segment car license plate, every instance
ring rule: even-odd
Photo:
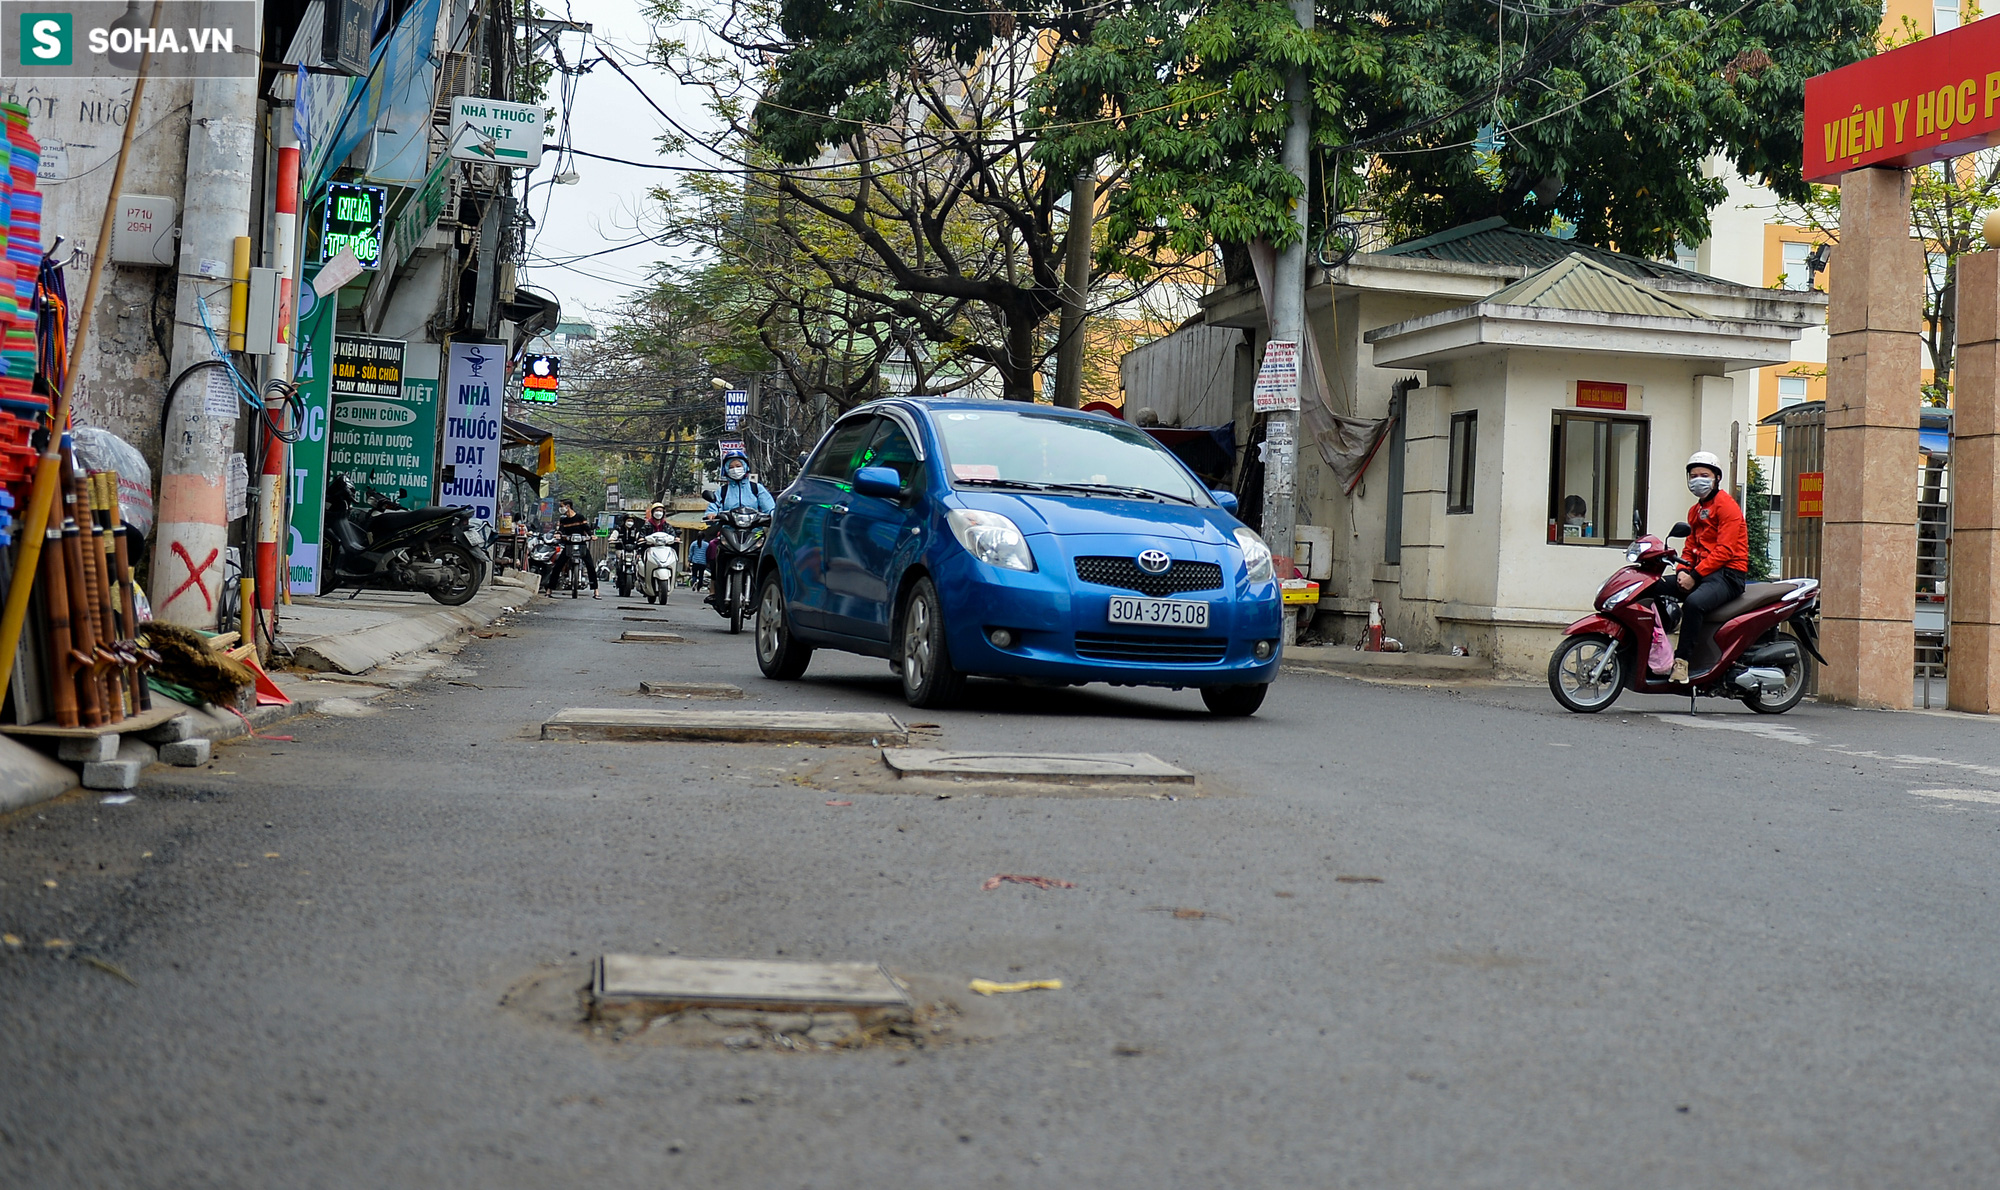
[[[1177,628],[1207,628],[1209,623],[1209,604],[1204,601],[1173,599],[1114,597],[1109,600],[1108,618],[1110,623]]]

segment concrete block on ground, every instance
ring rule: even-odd
[[[77,786],[77,776],[73,769],[10,739],[0,738],[0,811],[14,810],[58,796]]]
[[[119,791],[130,790],[137,785],[143,766],[136,760],[115,759],[89,762],[83,766],[81,784],[86,788],[96,790]]]
[[[621,633],[620,641],[624,643],[687,643],[687,638],[681,635],[663,631],[629,630]]]
[[[159,757],[158,748],[136,737],[126,736],[120,740],[114,759],[121,761],[130,761],[138,763],[142,769],[158,761]]]
[[[205,738],[197,737],[161,745],[158,756],[162,762],[181,767],[194,767],[207,763],[212,757],[212,742]]]
[[[57,751],[58,759],[76,764],[113,760],[118,753],[120,734],[113,732],[82,738],[67,738],[59,740]]]
[[[150,743],[157,745],[168,744],[189,739],[196,734],[198,725],[192,715],[181,713],[164,723],[143,733],[141,738]]]

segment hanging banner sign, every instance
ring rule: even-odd
[[[303,413],[300,439],[291,446],[292,511],[288,582],[294,595],[317,595],[320,589],[320,547],[323,537],[324,503],[329,426],[329,407],[336,300],[318,297],[309,277],[301,291],[295,379]]]
[[[1291,341],[1273,340],[1268,342],[1253,391],[1255,412],[1294,411],[1299,410],[1298,344]]]
[[[1812,182],[1831,182],[1847,171],[1874,166],[1908,168],[1967,154],[2000,142],[2000,23],[1983,20],[1888,51],[1805,81],[1804,178]]]
[[[747,412],[748,400],[748,390],[728,390],[723,393],[725,408],[725,432],[737,432]]]
[[[448,154],[453,159],[532,169],[539,163],[544,139],[544,109],[538,105],[514,103],[472,96],[453,97],[449,126]]]
[[[439,506],[470,508],[475,518],[492,521],[496,518],[503,390],[507,349],[502,343],[451,343],[446,374],[445,412],[439,478]]]
[[[403,373],[405,342],[340,335],[335,342],[328,470],[347,475],[359,489],[385,492],[411,508],[430,504],[436,441],[436,379],[407,378]]]

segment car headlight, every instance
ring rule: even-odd
[[[1235,538],[1243,552],[1249,581],[1254,583],[1271,581],[1274,577],[1272,554],[1267,545],[1257,533],[1246,527],[1240,527],[1234,530]]]
[[[977,510],[953,509],[947,515],[948,524],[957,541],[976,559],[1002,568],[1033,572],[1035,566],[1031,551],[1019,529],[1009,518],[997,513]]]

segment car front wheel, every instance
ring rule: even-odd
[[[1205,705],[1212,714],[1219,717],[1246,717],[1254,714],[1260,707],[1267,693],[1268,683],[1201,687],[1201,695]]]
[[[780,577],[774,572],[766,576],[759,600],[755,630],[757,655],[760,668],[767,678],[778,680],[798,679],[805,671],[812,657],[813,648],[799,642],[793,637],[787,615]]]
[[[926,577],[918,580],[910,592],[902,619],[901,650],[901,676],[906,700],[911,706],[923,709],[941,709],[955,704],[963,693],[966,676],[951,665],[941,607],[934,584]]]

